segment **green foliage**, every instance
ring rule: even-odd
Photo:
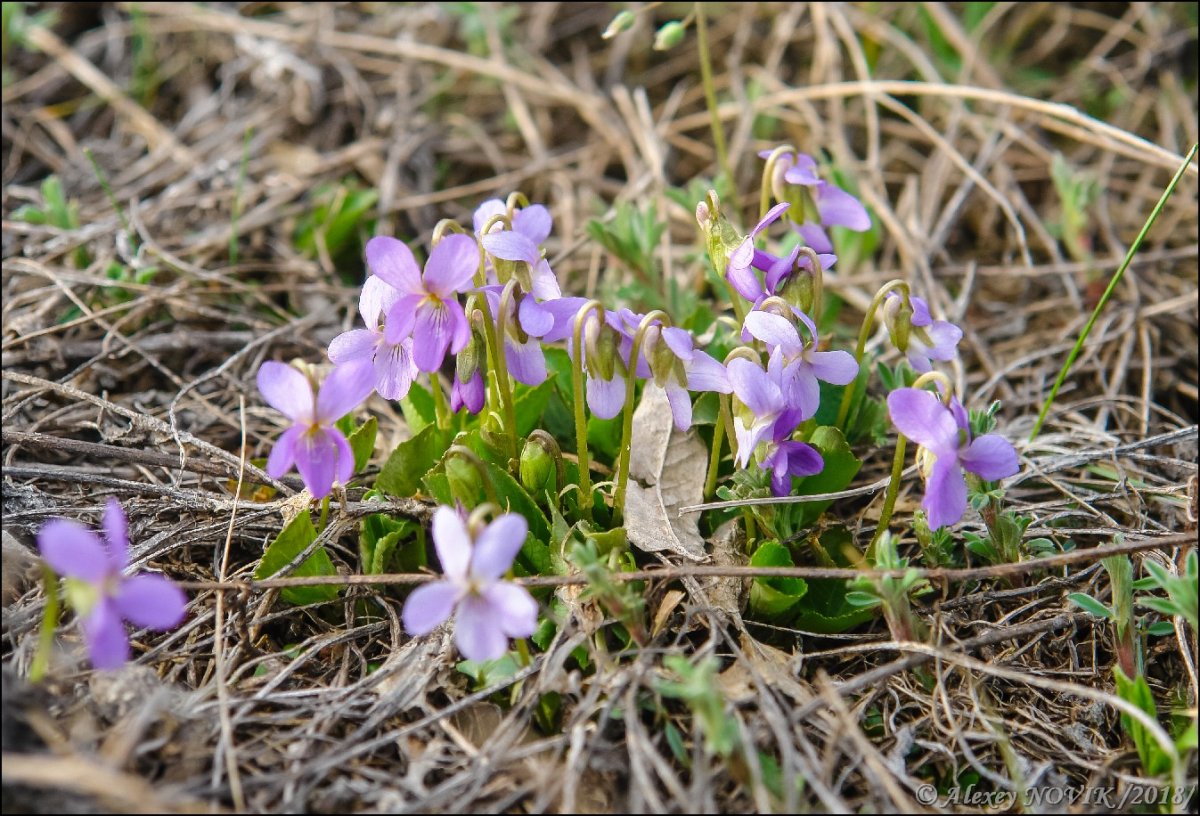
[[[302,511],[292,520],[266,549],[254,574],[256,581],[272,577],[299,556],[318,536],[308,511]],[[338,596],[339,587],[333,584],[307,587],[292,587],[281,590],[283,600],[294,605],[301,605],[332,600]],[[324,547],[319,547],[290,573],[290,577],[333,576],[338,574]]]
[[[403,572],[416,572],[427,565],[427,554],[423,545],[424,529],[412,519],[396,518],[383,514],[373,514],[363,519],[360,526],[360,547],[361,567],[364,574],[386,574],[394,569]]]
[[[421,384],[413,382],[406,396],[400,400],[400,406],[406,422],[414,434],[421,432],[425,427],[436,423],[436,412],[435,405],[432,395]]]
[[[490,55],[492,50],[489,43],[487,21],[483,18],[485,13],[494,15],[494,21],[502,46],[506,49],[514,43],[514,25],[522,12],[518,5],[486,4],[489,8],[485,11],[482,3],[472,2],[450,2],[441,4],[442,10],[456,19],[458,26],[458,33],[470,53],[476,56],[485,57]]]
[[[889,533],[884,533],[877,542],[873,567],[878,570],[903,571],[900,577],[857,578],[850,582],[846,600],[850,605],[862,608],[880,607],[895,639],[900,640],[920,639],[924,628],[920,621],[913,613],[910,598],[932,591],[928,581],[920,576],[916,569],[909,567],[907,558],[900,558],[896,546],[896,538]]]
[[[659,680],[654,687],[661,696],[682,700],[689,706],[703,731],[705,739],[705,748],[709,755],[725,758],[731,757],[738,746],[738,734],[737,723],[725,710],[724,701],[716,681],[718,666],[717,660],[711,656],[706,657],[694,665],[681,655],[667,655],[663,661],[664,667],[677,676],[680,680]]]
[[[356,473],[362,471],[368,463],[373,452],[378,426],[378,419],[373,416],[346,435],[354,457],[354,467]]]
[[[785,615],[800,603],[808,588],[807,583],[801,578],[774,577],[776,578],[756,578],[752,581],[749,600],[749,607],[752,614],[761,619],[773,620]],[[774,540],[761,543],[750,558],[750,567],[795,567],[790,551]]]
[[[334,262],[352,255],[356,260],[361,256],[362,238],[369,233],[372,224],[365,216],[378,200],[378,190],[363,187],[355,177],[349,176],[339,183],[318,185],[311,195],[313,209],[299,219],[292,239],[296,249],[306,257],[315,258],[320,254],[320,246]]]
[[[629,637],[641,644],[646,643],[644,590],[643,582],[615,581],[612,576],[614,572],[636,569],[636,565],[623,542],[605,541],[604,537],[587,534],[591,531],[581,522],[576,528],[580,531],[568,550],[568,560],[587,578],[588,584],[580,595],[580,600],[596,603],[609,615],[616,619]],[[605,544],[615,545],[608,551],[603,550]]]
[[[1149,558],[1142,560],[1143,568],[1151,575],[1134,583],[1133,588],[1139,590],[1158,590],[1166,592],[1168,597],[1164,598],[1145,594],[1139,595],[1136,600],[1137,605],[1168,616],[1182,616],[1195,631],[1200,628],[1198,624],[1198,605],[1197,594],[1198,572],[1196,550],[1192,549],[1187,555],[1182,575],[1173,575],[1160,565]]]
[[[586,228],[588,234],[636,275],[641,286],[639,292],[645,305],[657,308],[664,306],[658,280],[659,276],[655,257],[661,237],[667,226],[659,217],[653,201],[640,208],[626,200],[617,204],[614,218],[608,223],[594,218],[587,223]]]
[[[1061,223],[1057,225],[1057,231],[1072,259],[1081,262],[1090,260],[1092,256],[1088,229],[1091,218],[1090,209],[1100,196],[1100,188],[1096,178],[1089,173],[1076,170],[1069,165],[1061,153],[1056,152],[1051,163],[1051,177],[1061,204]]]
[[[1154,738],[1147,728],[1125,712],[1121,712],[1120,719],[1123,728],[1133,742],[1144,770],[1148,776],[1157,777],[1169,774],[1174,764],[1173,759]],[[1125,674],[1119,666],[1114,666],[1117,696],[1131,703],[1156,721],[1158,714],[1151,690],[1144,676],[1139,673],[1132,679]]]
[[[431,424],[426,426],[411,438],[398,444],[385,463],[376,481],[377,488],[393,496],[414,496],[420,488],[422,477],[439,461],[449,446],[452,438],[451,432]]]

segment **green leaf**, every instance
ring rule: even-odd
[[[317,538],[317,532],[307,511],[302,511],[276,538],[267,548],[254,574],[256,581],[272,577],[299,555]],[[284,588],[280,596],[289,604],[300,605],[332,600],[338,596],[339,587],[335,585]],[[336,576],[336,569],[323,547],[319,547],[289,575],[293,577],[320,576]]]
[[[589,447],[594,454],[599,454],[611,462],[615,462],[621,444],[622,426],[622,413],[610,419],[602,419],[589,415],[587,426],[588,443]]]
[[[355,472],[360,472],[365,468],[374,450],[374,445],[377,433],[378,423],[377,418],[373,416],[349,435],[348,440],[354,456]]]
[[[1166,754],[1146,728],[1123,711],[1120,716],[1123,727],[1133,741],[1145,772],[1150,776],[1160,776],[1170,771],[1172,763],[1170,756]],[[1150,688],[1143,675],[1139,675],[1133,679],[1126,676],[1119,666],[1113,666],[1118,696],[1136,706],[1152,718],[1157,720],[1157,708]]]
[[[540,420],[555,386],[550,379],[533,388],[519,384],[514,391],[514,411],[516,420],[518,437],[526,437],[537,426]]]
[[[386,461],[376,482],[376,488],[394,496],[414,496],[421,486],[421,479],[440,459],[450,444],[451,438],[450,432],[438,428],[434,425],[428,425],[414,436],[398,445]]]
[[[40,208],[31,204],[23,204],[12,212],[10,218],[15,221],[19,221],[37,225],[43,225],[48,223],[48,218],[46,213]]]
[[[1068,593],[1067,598],[1073,603],[1092,615],[1101,618],[1111,620],[1115,617],[1113,611],[1096,599],[1089,595],[1079,592]]]
[[[770,618],[777,618],[785,614],[798,604],[807,591],[807,583],[801,578],[756,578],[752,581],[750,596],[750,609],[755,615]],[[776,541],[768,541],[761,544],[750,558],[750,567],[790,567],[794,566],[790,551]]]
[[[413,383],[407,395],[400,400],[400,407],[407,423],[413,434],[417,434],[427,426],[434,424],[436,420],[436,414],[434,402],[430,392],[418,383]]]
[[[1159,621],[1146,628],[1146,634],[1150,636],[1158,637],[1174,635],[1175,631],[1173,624],[1169,621]]]
[[[802,479],[793,494],[802,496],[836,492],[846,489],[861,468],[862,462],[853,454],[841,432],[833,426],[817,427],[808,441],[822,456],[824,467],[820,473]],[[793,505],[800,510],[792,517],[797,529],[811,527],[832,503],[832,499],[818,502],[805,503]]]

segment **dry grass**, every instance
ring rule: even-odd
[[[377,194],[378,233],[427,238],[440,218],[467,220],[478,201],[518,189],[553,210],[555,267],[573,292],[610,291],[624,270],[584,237],[583,223],[619,200],[655,201],[671,218],[661,257],[666,273],[693,283],[694,219],[662,194],[715,167],[692,37],[670,54],[651,53],[649,26],[607,43],[598,38],[614,11],[605,4],[528,4],[512,22],[487,4],[471,20],[479,57],[465,51],[463,19],[440,6],[138,4],[63,9],[59,26],[30,35],[39,51],[7,49],[3,150],[4,662],[19,676],[28,672],[44,598],[23,574],[36,528],[51,515],[95,519],[106,495],[117,495],[130,513],[135,562],[186,580],[249,577],[287,502],[232,501],[242,456],[264,456],[276,429],[252,382],[263,359],[320,359],[330,338],[353,325],[359,271],[321,246],[307,258],[292,240],[320,185],[352,177]],[[360,586],[324,608],[288,608],[263,595],[194,593],[187,623],[176,632],[139,638],[137,665],[110,677],[87,672],[71,626],[46,686],[27,690],[6,669],[5,752],[44,743],[55,759],[35,763],[5,754],[5,809],[73,808],[488,811],[913,810],[918,784],[974,771],[986,786],[1132,785],[1141,771],[1113,707],[1110,631],[1064,601],[1067,590],[1107,593],[1104,571],[1085,561],[1019,580],[949,583],[922,612],[936,648],[890,642],[883,626],[832,639],[756,624],[728,611],[729,580],[689,578],[647,586],[647,609],[678,602],[647,649],[599,658],[594,672],[580,673],[569,656],[601,622],[576,603],[551,646],[504,686],[472,694],[448,640],[403,635],[397,595]],[[883,227],[879,250],[826,283],[847,302],[846,335],[878,284],[902,276],[967,332],[954,376],[976,405],[1003,398],[1002,431],[1021,441],[1094,300],[1197,134],[1194,13],[1181,4],[997,6],[972,36],[948,5],[732,4],[709,13],[718,86],[744,217],[757,205],[758,149],[783,141],[826,152],[854,180]],[[1136,557],[1177,561],[1181,533],[1196,531],[1198,174],[1192,166],[1099,322],[1037,442],[1018,446],[1024,466],[1006,495],[1035,519],[1029,533],[1094,547],[1121,533],[1173,544]],[[776,797],[757,762],[714,760],[689,712],[656,691],[664,655],[717,656],[721,691],[748,757],[773,756],[785,781]],[[1053,232],[1060,213],[1049,171],[1055,150],[1101,184],[1087,234],[1093,261],[1072,258]],[[1196,707],[1195,632],[1150,640],[1146,670],[1160,707]],[[79,204],[80,227],[36,226],[10,218],[51,172]],[[356,572],[355,513],[336,513],[322,541],[345,572]],[[832,512],[870,532],[879,498],[835,503]],[[92,150],[137,238],[136,251],[82,151]],[[966,59],[955,69],[934,57],[922,13]],[[561,729],[545,732],[533,725],[540,698],[561,695]],[[383,443],[405,433],[400,412],[377,400]],[[158,272],[146,283],[106,278],[109,263]],[[886,475],[890,450],[869,457],[862,480]],[[671,754],[664,722],[679,728],[690,763]],[[150,38],[155,57],[138,63],[131,43]],[[754,138],[767,117],[779,121],[768,142]],[[898,507],[916,507],[910,487]]]

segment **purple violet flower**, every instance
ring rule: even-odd
[[[962,329],[949,321],[933,319],[926,301],[918,296],[910,296],[913,312],[910,319],[911,329],[908,335],[907,349],[903,349],[911,367],[918,373],[925,373],[932,370],[931,360],[946,362],[954,359],[957,355],[957,346],[963,335]],[[902,304],[902,297],[894,292],[888,292],[884,305],[885,315],[896,312]]]
[[[772,181],[776,198],[789,201],[797,205],[789,214],[795,228],[809,246],[819,253],[833,253],[833,247],[824,227],[843,226],[855,231],[869,230],[871,223],[867,211],[857,198],[819,177],[815,160],[811,155],[800,153],[786,153],[777,158]],[[764,151],[759,154],[764,159],[770,156],[771,151]],[[788,190],[785,183],[801,189]]]
[[[410,334],[413,339],[413,360],[420,371],[433,372],[439,370],[447,351],[458,353],[469,339],[470,325],[456,295],[468,288],[479,265],[479,250],[473,238],[461,234],[449,234],[432,249],[422,275],[410,250],[403,242],[391,237],[378,236],[367,242],[366,251],[368,266],[372,272],[397,291],[399,297],[387,310],[384,332],[386,343],[397,345]]]
[[[775,438],[768,440],[766,452],[761,461],[761,467],[771,473],[772,492],[777,497],[789,495],[791,491],[791,478],[818,474],[824,469],[824,462],[819,452],[807,443],[789,440],[792,431],[783,430],[782,438]],[[784,429],[777,427],[776,432]]]
[[[889,394],[887,399],[890,417],[899,431],[922,446],[924,453],[918,452],[918,461],[926,481],[926,493],[922,504],[931,529],[955,524],[961,519],[967,507],[967,488],[964,469],[989,482],[1017,474],[1019,467],[1018,455],[1011,444],[999,434],[988,434],[971,439],[966,412],[956,398],[952,398],[952,406],[948,407],[932,392],[911,388],[900,388]]]
[[[711,391],[719,393],[729,393],[733,390],[725,366],[703,351],[695,348],[694,339],[686,330],[674,327],[661,328],[656,324],[647,330],[638,364],[637,375],[644,378],[652,376],[655,384],[664,389],[671,409],[675,425],[680,431],[687,431],[692,423],[691,391]]]
[[[394,288],[375,275],[370,275],[364,283],[359,302],[359,310],[367,328],[347,331],[334,338],[328,349],[330,359],[336,365],[370,362],[374,372],[374,389],[386,400],[399,400],[406,396],[419,372],[413,357],[413,339],[407,336],[398,343],[389,343],[380,324],[380,317],[399,301],[400,295]]]
[[[562,295],[557,278],[544,256],[540,245],[548,238],[552,229],[552,217],[544,206],[536,204],[514,210],[512,217],[512,229],[506,229],[500,224],[494,224],[486,235],[483,231],[491,217],[507,214],[507,207],[497,198],[482,203],[474,215],[474,229],[488,255],[511,263],[525,263],[528,269],[528,277],[518,276],[530,297],[523,299],[520,314],[521,327],[529,334],[540,337],[549,327],[550,316],[542,313],[541,302],[560,299]]]
[[[734,358],[727,365],[729,379],[734,393],[746,410],[735,411],[734,430],[738,446],[737,465],[746,467],[756,447],[765,439],[786,439],[805,418],[800,408],[789,404],[786,377],[781,355],[775,353],[769,360],[767,370],[746,358]]]
[[[471,414],[477,414],[484,406],[486,388],[481,368],[477,368],[474,374],[464,383],[459,380],[458,376],[452,377],[452,385],[450,397],[451,411],[456,413],[465,405]]]
[[[795,247],[787,256],[777,256],[755,247],[753,242],[761,230],[779,217],[791,205],[783,203],[773,207],[745,239],[730,254],[726,270],[726,279],[735,290],[756,308],[768,297],[780,294],[787,280],[797,266],[802,269],[810,268],[812,264],[808,257],[800,258],[800,246]],[[836,261],[836,256],[828,253],[817,253],[823,271],[830,269]],[[761,282],[755,270],[764,273]]]
[[[807,328],[812,341],[806,345],[802,340],[795,324],[779,314],[757,310],[749,313],[744,321],[744,331],[765,343],[773,354],[780,353],[784,367],[784,377],[791,403],[798,406],[804,419],[814,416],[819,408],[820,394],[818,379],[836,385],[848,385],[858,376],[859,366],[850,353],[842,350],[817,352],[817,329],[811,319],[801,312],[794,312]]]
[[[499,658],[507,651],[508,637],[530,637],[537,627],[538,604],[524,587],[500,579],[512,564],[526,537],[528,526],[524,517],[513,513],[502,514],[486,526],[473,541],[462,516],[443,505],[435,510],[432,526],[434,544],[446,579],[418,587],[407,599],[402,614],[405,629],[413,636],[426,635],[455,612],[455,643],[465,658],[478,662]]]
[[[37,540],[42,557],[53,570],[66,578],[68,599],[80,618],[91,662],[98,669],[118,668],[130,658],[130,645],[124,622],[128,621],[138,627],[162,630],[174,628],[183,620],[188,600],[182,590],[164,576],[146,573],[127,576],[123,574],[129,560],[128,527],[126,518],[118,501],[109,497],[102,521],[104,540],[78,522],[65,519],[52,519],[39,530]]]
[[[295,465],[314,498],[320,499],[330,494],[334,479],[346,484],[354,473],[354,458],[347,439],[334,425],[336,421],[359,405],[370,393],[374,385],[374,367],[359,361],[335,366],[314,397],[312,382],[298,370],[281,362],[267,361],[260,367],[257,378],[259,388],[268,403],[292,421],[292,425],[276,442],[267,462],[266,472],[277,479]]]
[[[509,300],[509,312],[506,316],[506,328],[503,340],[508,373],[517,381],[530,386],[540,385],[548,376],[543,348],[538,339],[555,327],[555,312],[540,307],[533,313],[527,308],[528,304],[536,305],[533,297],[526,293],[521,293],[519,306],[514,309],[514,302]],[[504,287],[497,285],[482,287],[494,319],[499,315],[501,295]]]

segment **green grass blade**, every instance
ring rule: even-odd
[[[1114,274],[1072,349],[1062,367],[1048,397],[1042,407],[1029,439],[1031,441],[1037,436],[1058,393],[1097,319],[1163,208],[1197,152],[1198,145],[1194,144],[1165,190],[1129,249],[1126,256]]]

